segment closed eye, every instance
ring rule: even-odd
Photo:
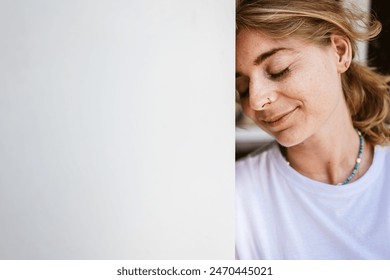
[[[290,70],[290,68],[288,67],[283,70],[279,72],[275,73],[269,73],[269,76],[270,78],[275,80],[280,78],[287,74]]]

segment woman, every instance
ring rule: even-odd
[[[237,1],[236,24],[236,88],[243,111],[261,128],[274,137],[276,141],[236,162],[236,259],[390,259],[390,149],[387,145],[390,141],[390,130],[385,122],[390,102],[388,77],[381,75],[355,61],[356,41],[372,39],[380,32],[381,26],[377,20],[366,21],[359,12],[335,0],[267,0],[247,1]],[[357,28],[356,19],[361,27]]]

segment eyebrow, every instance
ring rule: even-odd
[[[254,61],[254,65],[258,65],[262,63],[262,62],[270,57],[276,53],[280,51],[289,50],[293,50],[290,48],[275,48],[259,55]]]
[[[289,51],[294,50],[290,48],[281,47],[279,48],[274,48],[266,52],[259,55],[254,61],[254,65],[258,65],[262,63],[264,61],[273,55],[280,51],[288,50]],[[242,76],[242,73],[238,72],[236,72],[236,78]]]

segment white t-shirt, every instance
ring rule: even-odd
[[[289,166],[281,153],[277,142],[272,143],[236,163],[236,259],[390,259],[390,147],[376,146],[372,165],[366,173],[356,181],[342,186],[335,186],[315,181],[302,175]]]

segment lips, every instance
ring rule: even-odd
[[[267,116],[262,119],[262,122],[269,126],[276,126],[281,124],[285,122],[298,108],[299,107],[297,107],[293,109],[283,113],[277,114],[270,114],[270,116]]]

